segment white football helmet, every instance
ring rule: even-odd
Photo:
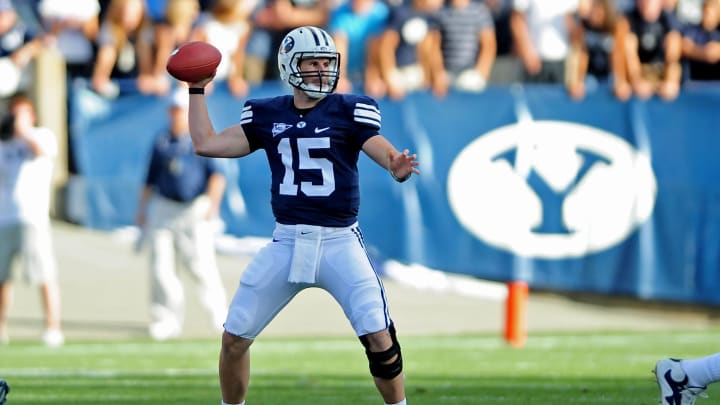
[[[320,28],[309,26],[292,29],[284,38],[278,52],[278,66],[282,80],[303,91],[311,98],[319,99],[334,91],[337,85],[339,74],[340,56],[330,35]],[[307,72],[301,72],[299,68],[300,61],[309,58],[329,58],[330,66],[328,70]],[[304,82],[307,77],[320,77],[320,85]]]

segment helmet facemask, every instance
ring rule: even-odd
[[[332,92],[336,89],[339,74],[338,69],[340,55],[336,53],[326,53],[320,54],[316,52],[296,52],[291,59],[290,67],[291,71],[288,76],[288,81],[292,86],[304,91],[310,98],[319,99]],[[301,61],[312,58],[325,59],[329,59],[330,63],[327,70],[315,70],[306,72],[302,72],[299,67]],[[316,77],[319,84],[312,82],[307,82]]]

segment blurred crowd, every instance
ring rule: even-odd
[[[201,40],[215,45],[224,55],[215,80],[225,83],[235,96],[244,97],[253,85],[277,78],[276,50],[283,35],[293,28],[304,25],[321,26],[333,35],[341,55],[342,76],[337,90],[400,99],[409,92],[428,89],[441,98],[451,89],[480,93],[488,84],[531,83],[563,84],[571,96],[579,100],[603,83],[622,101],[630,97],[674,99],[688,81],[717,81],[720,77],[720,0],[282,0],[0,0],[0,74],[4,79],[0,95],[12,94],[21,84],[20,73],[46,47],[55,47],[65,60],[69,79],[84,78],[94,91],[105,97],[116,97],[129,87],[144,94],[167,95],[175,84],[164,68],[169,54],[183,42]]]

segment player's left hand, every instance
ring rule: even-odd
[[[400,179],[404,179],[414,173],[417,174],[421,174],[417,167],[419,164],[416,154],[410,154],[408,149],[406,149],[402,152],[390,152],[389,157],[389,169],[393,176]]]

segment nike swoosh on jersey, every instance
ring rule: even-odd
[[[325,131],[330,129],[330,127],[318,128],[317,126],[314,130],[315,133],[317,134]]]

